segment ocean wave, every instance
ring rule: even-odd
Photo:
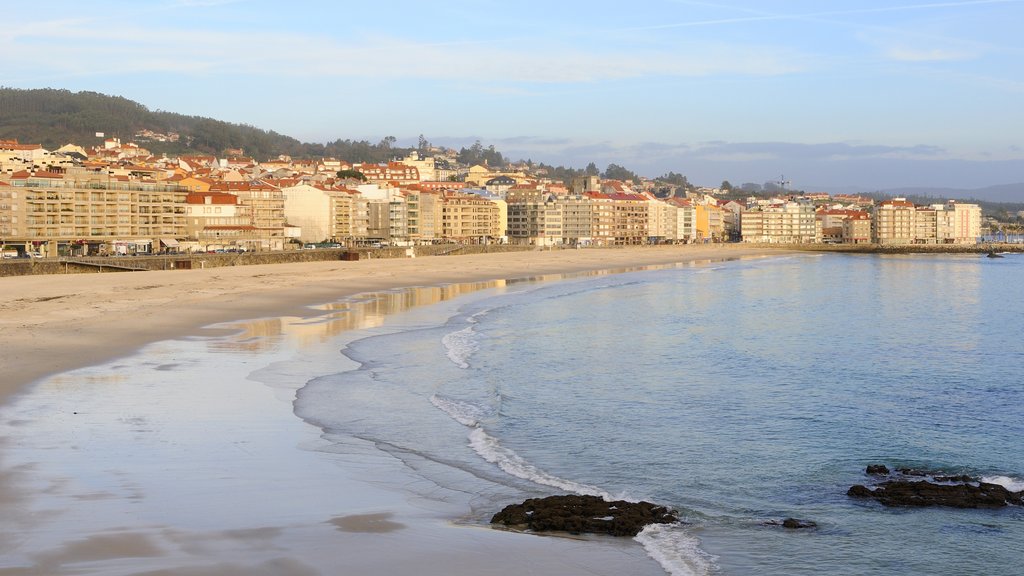
[[[596,487],[567,480],[547,473],[527,461],[513,451],[501,445],[497,439],[487,433],[483,428],[476,425],[469,434],[470,446],[486,461],[496,465],[502,470],[510,475],[542,485],[553,487],[578,494],[598,496],[610,501],[614,499],[610,494]]]
[[[994,476],[986,476],[981,478],[981,481],[987,483],[1000,485],[1012,492],[1017,492],[1024,491],[1024,479],[1000,475]]]
[[[442,343],[446,349],[447,357],[459,368],[466,369],[470,368],[469,359],[478,348],[475,337],[475,332],[473,324],[463,329],[449,333],[442,337]]]
[[[479,405],[446,397],[435,394],[430,399],[432,404],[444,412],[454,420],[467,427],[474,427],[478,426],[480,420],[491,415],[492,411]]]
[[[699,548],[699,540],[677,524],[652,524],[645,527],[634,539],[642,545],[649,556],[659,563],[670,576],[704,576],[712,573],[715,567],[715,558]]]

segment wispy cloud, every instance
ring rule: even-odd
[[[885,56],[892,60],[907,62],[927,62],[960,61],[972,59],[976,57],[978,53],[936,48],[929,48],[923,49],[904,46],[895,46],[888,48],[885,52]]]
[[[950,2],[937,2],[836,10],[794,13],[779,13],[765,12],[706,2],[692,2],[681,0],[677,3],[697,5],[716,8],[738,10],[752,15],[746,16],[712,19],[704,19],[631,28],[633,30],[650,30],[694,27],[715,26],[768,21],[801,20],[883,13],[919,11],[953,8],[963,8],[982,5],[999,4],[1020,4],[1023,0],[973,0]]]
[[[155,72],[203,74],[244,74],[299,78],[347,77],[394,79],[412,78],[451,81],[472,81],[498,91],[523,90],[507,83],[565,84],[610,81],[647,77],[693,77],[719,75],[764,76],[791,74],[806,68],[810,57],[792,50],[765,45],[739,45],[721,42],[682,42],[652,47],[626,43],[586,46],[552,38],[530,41],[511,39],[426,43],[370,32],[359,38],[339,38],[283,32],[243,32],[169,28],[146,24],[97,26],[95,20],[63,19],[0,28],[0,41],[5,51],[4,63],[0,65],[0,75],[13,76],[20,65],[52,70],[58,75],[77,76],[93,72],[104,75]]]
[[[756,157],[761,158],[785,158],[793,160],[845,160],[855,158],[932,158],[942,156],[946,151],[939,147],[926,145],[900,146],[841,143],[843,142],[810,144],[778,142],[719,142],[705,144],[693,151],[694,156],[709,159],[721,159],[729,157],[742,158]]]

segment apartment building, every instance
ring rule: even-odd
[[[842,225],[841,242],[847,244],[865,244],[871,242],[871,216],[867,212],[861,211],[852,211],[850,215],[842,220]]]
[[[888,245],[913,244],[918,232],[916,225],[916,215],[917,211],[913,203],[909,202],[902,198],[883,201],[876,205],[873,215],[873,222],[872,239],[874,243]]]
[[[429,190],[421,190],[417,192],[418,200],[417,239],[424,242],[430,242],[441,239],[443,235],[443,193]]]
[[[389,162],[385,164],[353,164],[351,168],[363,174],[369,183],[385,186],[390,185],[406,186],[420,183],[420,174],[418,168],[399,162]]]
[[[551,246],[563,244],[563,228],[562,205],[555,201],[553,197],[545,198],[537,198],[527,197],[508,203],[508,234],[510,244],[516,244],[542,246]]]
[[[722,241],[725,237],[725,216],[724,211],[712,197],[706,200],[695,204],[695,233],[697,241]]]
[[[596,243],[598,227],[594,217],[595,205],[584,195],[566,195],[555,196],[555,202],[561,214],[562,222],[562,244],[574,246],[588,246]],[[610,228],[604,231],[606,235],[610,233]],[[610,220],[606,225],[610,227]]]
[[[209,191],[231,193],[239,197],[241,203],[248,206],[251,217],[251,224],[254,228],[256,237],[246,248],[250,250],[282,250],[287,239],[285,234],[284,197],[281,189],[257,181],[255,182],[218,182],[210,186]]]
[[[480,243],[503,242],[506,238],[502,225],[503,217],[506,207],[478,195],[453,192],[445,192],[442,198],[442,237],[462,242]]]
[[[811,243],[820,241],[819,229],[813,204],[805,202],[788,201],[741,212],[741,234],[743,242],[770,243]]]
[[[300,228],[300,240],[304,243],[313,243],[327,241],[346,243],[367,238],[369,212],[367,200],[354,191],[333,189],[305,184],[299,184],[281,189],[284,199],[284,216],[289,224]]]
[[[246,249],[259,239],[253,224],[249,206],[242,203],[238,196],[224,192],[189,192],[186,197],[185,211],[186,217],[186,239],[194,242],[197,249],[201,251],[242,247]]]
[[[386,198],[368,200],[368,216],[367,239],[373,242],[382,242],[400,244],[406,243],[410,240],[409,227],[409,215],[407,197],[401,194],[389,194]]]
[[[835,209],[827,209],[823,208],[816,211],[816,217],[819,223],[821,241],[829,243],[847,243],[847,232],[854,230],[845,226],[845,222],[851,218],[856,217],[858,222],[863,222],[863,216],[867,216],[867,213],[859,210]],[[870,242],[870,231],[869,229],[868,241]]]
[[[592,237],[595,245],[639,245],[648,243],[648,211],[647,198],[637,194],[588,192],[581,195],[590,201],[593,207],[592,212],[593,228]]]
[[[674,208],[674,214],[671,215],[668,225],[668,235],[672,242],[677,243],[693,243],[696,239],[696,209],[691,200],[677,197],[673,197],[666,200],[666,204]]]
[[[0,228],[6,230],[3,240],[8,245],[22,245],[26,250],[49,256],[73,254],[92,254],[115,251],[115,245],[127,252],[151,253],[177,245],[176,239],[185,236],[185,190],[177,186],[147,181],[133,181],[125,177],[112,178],[98,175],[67,177],[62,174],[43,172],[33,174],[20,171],[8,179],[0,200]]]

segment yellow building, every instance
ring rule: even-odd
[[[724,214],[722,209],[718,206],[714,204],[697,204],[695,207],[695,220],[694,224],[696,241],[721,241],[724,237]]]

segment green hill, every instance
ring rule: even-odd
[[[91,92],[74,92],[58,89],[17,89],[0,87],[0,139],[16,139],[24,143],[39,143],[49,150],[70,143],[85,145],[97,142],[96,133],[101,131],[108,137],[117,137],[130,142],[138,131],[146,129],[158,133],[176,132],[181,136],[178,142],[144,142],[140,144],[156,153],[181,154],[222,154],[225,149],[241,149],[248,155],[262,161],[283,154],[298,158],[331,156],[357,162],[384,162],[407,149],[392,149],[394,138],[387,138],[376,144],[365,141],[338,140],[327,144],[304,143],[294,138],[251,126],[225,122],[208,118],[153,110],[126,98]]]

